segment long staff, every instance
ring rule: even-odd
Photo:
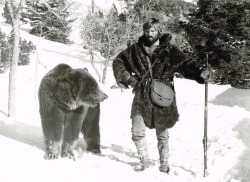
[[[207,125],[208,121],[207,123],[208,115],[208,103],[207,105],[208,101],[208,81],[206,81],[205,84],[205,99],[204,116],[204,136],[203,140],[204,156],[204,177],[206,177],[207,171],[207,139],[208,141],[207,132]],[[209,67],[208,62],[208,54],[206,55],[207,67]]]

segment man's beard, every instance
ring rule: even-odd
[[[155,37],[150,36],[148,37],[145,36],[145,46],[149,47],[153,45],[159,38],[159,35]]]

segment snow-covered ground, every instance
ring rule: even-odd
[[[132,181],[155,182],[199,182],[203,181],[216,182],[250,182],[250,90],[235,89],[228,86],[209,85],[208,122],[208,174],[206,178],[203,177],[203,146],[202,141],[203,137],[204,109],[204,86],[190,80],[182,79],[175,79],[175,87],[177,94],[177,100],[180,116],[179,122],[170,130],[170,155],[169,159],[171,170],[169,175],[159,172],[158,168],[159,164],[155,130],[146,130],[150,157],[155,165],[143,172],[134,172],[133,167],[139,160],[136,153],[135,147],[131,139],[131,133],[130,108],[133,96],[131,90],[109,89],[115,82],[111,68],[109,68],[106,84],[99,84],[109,97],[101,105],[101,137],[102,155],[86,154],[84,141],[81,137],[76,150],[80,156],[78,160],[62,159],[48,161],[43,159],[45,147],[43,141],[43,137],[38,109],[37,91],[41,78],[51,69],[59,63],[66,63],[75,68],[80,67],[87,67],[92,75],[97,79],[97,75],[88,62],[89,58],[78,46],[68,46],[32,36],[23,31],[20,36],[32,41],[37,46],[37,50],[31,57],[31,62],[29,66],[18,66],[16,106],[16,118],[7,118],[8,84],[8,73],[0,75],[0,142],[1,146],[0,153],[0,182],[33,181],[86,181],[95,182],[99,181],[118,182]],[[0,22],[1,31],[10,32],[10,26]]]

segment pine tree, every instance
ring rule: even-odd
[[[12,21],[9,10],[7,6],[7,3],[5,3],[5,4],[2,15],[5,19],[5,22],[8,24],[12,24]],[[11,7],[15,10],[15,6]]]
[[[69,19],[69,14],[67,5],[65,0],[52,0],[42,1],[42,2],[38,0],[29,0],[31,1],[26,1],[26,5],[27,5],[26,11],[22,15],[23,20],[29,22],[32,28],[31,27],[30,33],[39,36],[44,37],[49,40],[50,40],[67,44],[72,43],[69,39],[69,37],[71,30],[70,23],[74,22],[73,21],[72,19]]]
[[[179,33],[182,30],[179,24],[180,13],[182,9],[183,10],[188,11],[190,7],[192,9],[195,5],[186,2],[182,0],[153,0],[155,1],[149,0],[139,0],[132,6],[134,6],[130,11],[129,13],[137,16],[141,24],[145,22],[148,18],[154,17],[159,19],[163,25],[163,30],[173,32]]]
[[[8,47],[7,41],[7,37],[5,33],[0,30],[0,44],[1,54],[0,61],[1,59],[0,64],[0,73],[3,73],[10,64],[10,49]]]
[[[197,64],[206,65],[206,54],[209,58],[208,62],[213,68],[217,70],[217,74],[215,83],[220,84],[230,84],[235,87],[240,88],[250,88],[250,32],[249,14],[250,8],[250,2],[248,1],[227,0],[223,1],[217,0],[199,0],[197,4],[198,5],[198,9],[191,13],[190,18],[188,23],[182,23],[186,33],[187,39],[192,47],[197,58]]]

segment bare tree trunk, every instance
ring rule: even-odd
[[[104,63],[103,75],[102,79],[102,83],[105,84],[107,73],[108,70],[107,70],[109,62],[109,58],[107,58]]]
[[[11,117],[15,116],[16,112],[15,111],[15,106],[16,88],[17,69],[17,68],[19,57],[19,36],[20,38],[19,31],[19,20],[15,19],[14,18],[13,25],[13,33],[14,38],[13,47],[12,58],[10,66],[9,81],[9,85],[8,110],[8,116]]]
[[[92,0],[91,5],[91,12],[93,16],[95,9],[94,11],[95,5],[94,0]]]
[[[107,68],[110,60],[110,56],[107,56],[106,61],[105,59],[103,71],[102,83],[105,84],[107,73]],[[109,32],[106,30],[108,38],[108,55],[110,55],[110,52],[111,44]]]
[[[13,9],[13,5],[14,7],[13,1],[9,0],[7,0],[7,4],[12,20],[12,25],[13,31],[12,31],[14,39],[13,44],[12,58],[10,66],[9,81],[9,86],[8,105],[8,116],[10,117],[14,117],[16,113],[15,108],[16,88],[17,69],[19,57],[19,50],[20,34],[19,30],[20,18],[20,9],[22,5],[22,1],[24,0],[21,0],[19,6],[15,12]]]
[[[36,99],[38,94],[37,92],[38,88],[38,83],[37,85],[38,81],[38,64],[39,60],[38,57],[38,53],[36,53],[37,57],[36,56],[35,70],[35,79],[34,86],[35,84],[34,88],[35,86],[34,93],[34,99]]]
[[[94,60],[94,56],[92,50],[89,50],[90,55],[91,59],[91,64],[93,68],[98,76],[99,82],[101,82],[101,76],[98,70],[95,65]]]

